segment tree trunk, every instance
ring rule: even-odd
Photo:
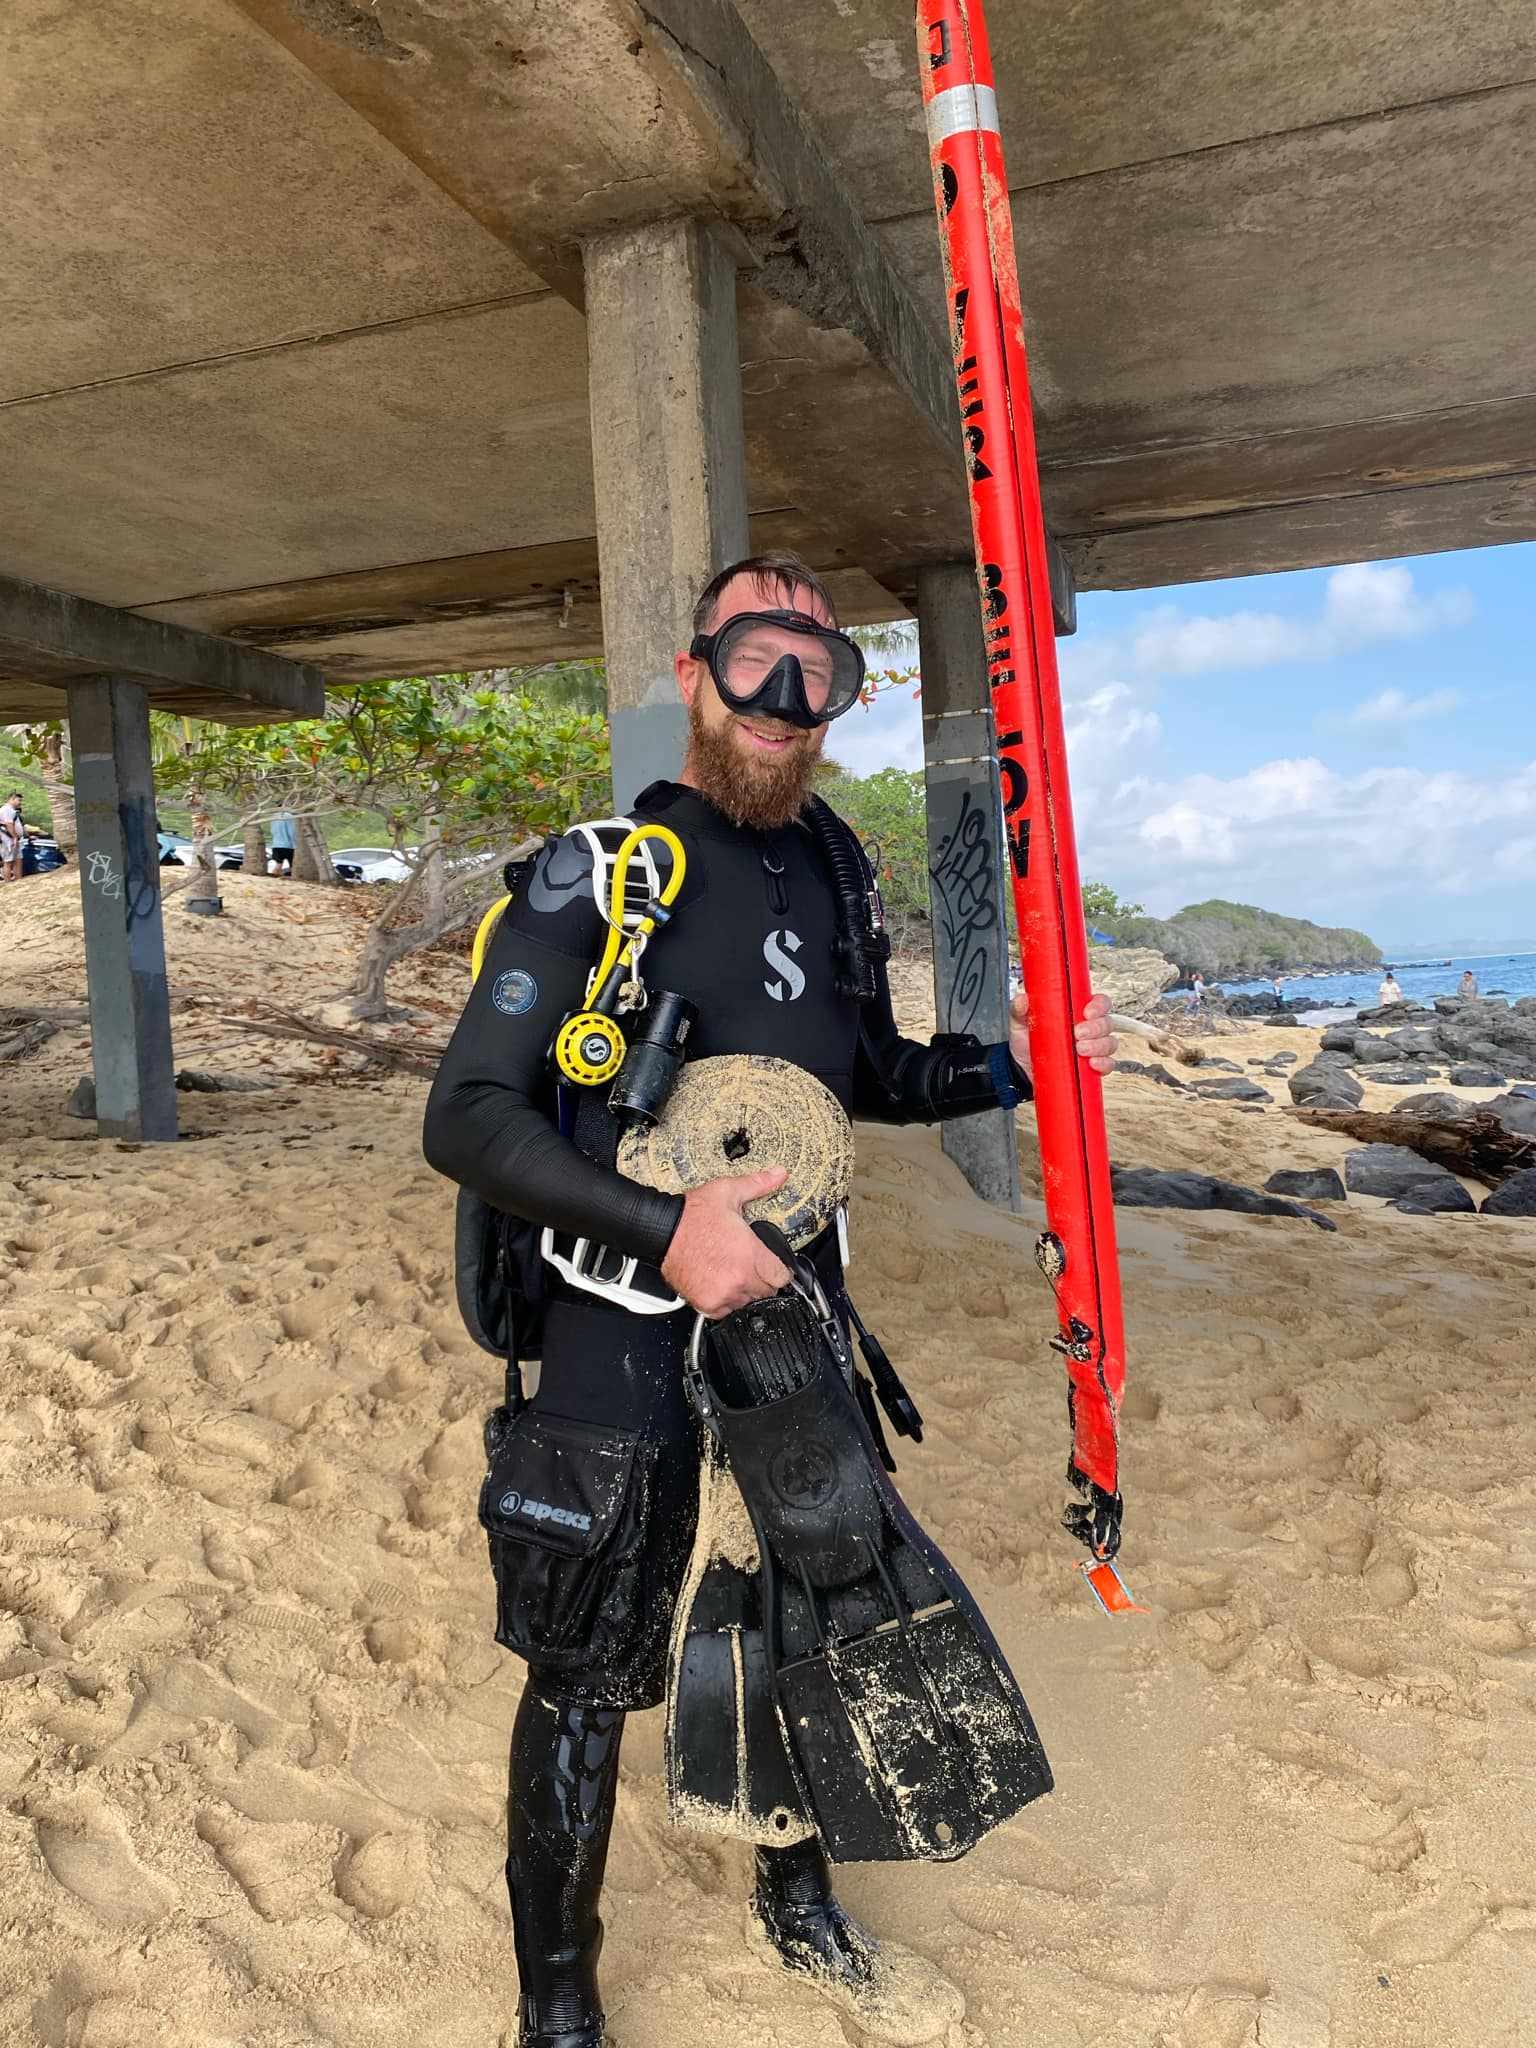
[[[45,735],[40,766],[40,775],[50,806],[53,836],[61,851],[72,858],[77,850],[77,829],[71,764],[63,731]]]
[[[189,789],[188,796],[195,864],[185,907],[197,914],[218,914],[219,902],[218,870],[212,819],[208,811],[204,793],[199,789]]]
[[[338,878],[325,841],[317,822],[309,816],[301,814],[294,817],[295,843],[291,877],[296,881],[306,881],[332,885],[338,884]]]
[[[242,873],[265,878],[267,874],[267,854],[263,829],[261,822],[246,822],[242,828],[243,857],[242,864]]]
[[[469,872],[446,878],[440,842],[432,832],[429,855],[371,923],[351,990],[353,1015],[359,1022],[379,1019],[387,1014],[386,978],[390,969],[400,960],[426,946],[486,908],[500,892],[500,872],[505,861],[522,857],[543,843],[536,836],[490,858]]]

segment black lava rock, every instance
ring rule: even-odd
[[[1255,1102],[1268,1103],[1273,1100],[1268,1091],[1246,1077],[1239,1075],[1194,1084],[1194,1093],[1205,1099],[1241,1102]]]
[[[1353,1076],[1340,1070],[1315,1064],[1300,1068],[1290,1077],[1288,1085],[1292,1101],[1297,1105],[1322,1109],[1349,1109],[1359,1106],[1363,1098],[1363,1089]]]
[[[1453,1178],[1445,1183],[1426,1183],[1388,1205],[1402,1214],[1423,1215],[1446,1213],[1476,1213],[1477,1206],[1472,1196],[1460,1182]]]
[[[1385,1144],[1370,1144],[1352,1151],[1346,1156],[1344,1174],[1346,1186],[1351,1192],[1378,1196],[1393,1200],[1408,1197],[1414,1189],[1429,1185],[1440,1186],[1455,1179],[1446,1168],[1426,1159],[1408,1147]]]
[[[1536,1138],[1536,1102],[1528,1094],[1511,1090],[1481,1106],[1497,1118],[1507,1131],[1517,1135]]]
[[[1504,1087],[1507,1077],[1494,1068],[1470,1063],[1464,1063],[1451,1067],[1448,1080],[1455,1086],[1468,1087]]]
[[[1520,1169],[1507,1179],[1483,1201],[1482,1214],[1518,1218],[1536,1218],[1536,1167]]]
[[[1356,1063],[1360,1065],[1375,1064],[1399,1064],[1403,1056],[1401,1049],[1385,1040],[1361,1031],[1356,1035],[1353,1052]]]
[[[1272,1174],[1264,1185],[1266,1190],[1277,1195],[1308,1201],[1346,1201],[1346,1192],[1342,1179],[1333,1168],[1283,1169]]]
[[[1188,1084],[1178,1079],[1159,1063],[1145,1064],[1130,1060],[1116,1060],[1115,1071],[1129,1073],[1151,1079],[1160,1084],[1182,1092],[1188,1092]]]
[[[1403,1099],[1393,1105],[1392,1114],[1410,1114],[1447,1122],[1466,1121],[1479,1113],[1479,1106],[1444,1091],[1428,1091]]]
[[[1114,1199],[1118,1205],[1199,1210],[1224,1209],[1251,1214],[1278,1215],[1304,1219],[1325,1230],[1336,1230],[1334,1221],[1290,1201],[1208,1175],[1186,1171],[1162,1171],[1155,1168],[1113,1168]]]

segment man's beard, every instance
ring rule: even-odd
[[[731,724],[707,726],[696,698],[689,706],[690,768],[702,793],[736,825],[774,831],[791,823],[799,814],[808,797],[820,755],[819,731],[795,732],[791,743],[775,754],[751,755],[735,736]]]

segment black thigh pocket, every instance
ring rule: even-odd
[[[538,1414],[527,1408],[498,1431],[479,1504],[497,1587],[497,1641],[528,1660],[555,1670],[580,1666],[620,1649],[633,1625],[653,1452],[636,1434]]]

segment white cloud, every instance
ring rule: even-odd
[[[1271,761],[1232,778],[1198,775],[1159,782],[1144,777],[1120,784],[1109,802],[1079,802],[1076,821],[1085,871],[1110,876],[1118,890],[1165,914],[1194,898],[1217,894],[1324,922],[1365,922],[1381,908],[1416,918],[1437,899],[1483,895],[1492,875],[1505,885],[1536,882],[1536,760],[1495,778],[1403,767],[1378,767],[1344,776],[1313,757]],[[1091,772],[1082,779],[1085,793],[1095,789]]]
[[[1454,590],[1427,596],[1416,590],[1411,571],[1402,565],[1357,564],[1339,568],[1328,577],[1321,611],[1312,617],[1290,617],[1274,612],[1246,611],[1222,615],[1190,613],[1172,604],[1153,607],[1121,633],[1085,634],[1080,644],[1065,643],[1063,669],[1083,686],[1112,676],[1185,677],[1221,671],[1249,670],[1290,662],[1322,662],[1383,642],[1408,640],[1466,622],[1474,611],[1470,592]]]
[[[890,766],[909,771],[923,768],[924,755],[920,706],[909,689],[901,688],[880,695],[872,705],[852,707],[830,730],[826,745],[826,754],[854,775],[865,776]]]
[[[1411,697],[1396,688],[1388,688],[1357,705],[1344,722],[1354,728],[1397,727],[1449,714],[1459,708],[1463,700],[1461,694],[1453,689],[1435,690],[1418,697]]]

